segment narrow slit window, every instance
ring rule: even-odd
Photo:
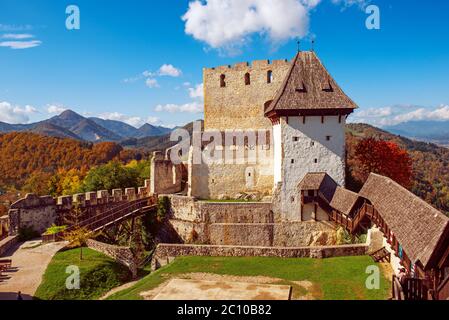
[[[316,157],[314,160],[315,165],[316,164],[318,163],[318,159]]]
[[[332,137],[330,136],[326,136],[326,141],[330,141]]]
[[[251,77],[249,73],[246,73],[245,76],[245,85],[250,85],[251,83]]]
[[[226,87],[226,83],[225,81],[226,77],[223,73],[220,77],[220,87]]]
[[[271,70],[267,72],[267,83],[272,83],[273,81],[273,73]]]

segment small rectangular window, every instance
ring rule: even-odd
[[[291,159],[291,164],[294,164],[295,162],[295,160],[293,159]]]
[[[313,141],[311,141],[311,145],[312,147],[315,146],[315,142]]]
[[[314,161],[315,165],[316,164],[318,163],[318,159],[315,158]]]
[[[330,136],[326,136],[326,140],[329,141],[330,141],[332,137]]]
[[[299,137],[293,137],[293,141],[296,142],[300,141],[299,140]]]

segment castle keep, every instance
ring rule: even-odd
[[[293,61],[254,61],[251,65],[243,63],[204,70],[205,112],[204,133],[221,132],[243,132],[247,135],[255,135],[262,130],[269,132],[269,138],[262,143],[258,139],[256,146],[244,145],[224,146],[237,153],[238,148],[244,148],[243,159],[230,163],[197,164],[189,163],[190,169],[189,195],[205,199],[218,199],[235,198],[238,193],[257,193],[261,199],[265,196],[274,196],[277,201],[277,209],[284,220],[301,220],[301,210],[297,193],[298,184],[308,172],[324,172],[330,175],[340,186],[345,184],[345,134],[344,130],[347,116],[357,107],[343,92],[321,63],[314,52],[298,52]],[[248,162],[248,152],[253,148],[262,149],[268,156],[268,161]]]

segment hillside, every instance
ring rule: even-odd
[[[374,127],[366,124],[349,124],[347,127],[347,138],[348,160],[349,167],[353,165],[354,151],[354,147],[359,139],[371,137],[394,142],[403,148],[407,149],[413,161],[414,183],[412,190],[418,196],[430,203],[437,208],[449,214],[449,149],[430,143],[417,141],[402,137]]]
[[[120,143],[122,146],[132,148],[139,148],[144,150],[147,152],[159,151],[163,151],[169,148],[174,146],[177,142],[170,141],[171,132],[170,132],[160,136],[147,137],[141,138],[134,138],[125,140]],[[191,137],[193,130],[193,122],[186,125],[181,128],[188,131]]]
[[[105,163],[115,158],[123,160],[129,160],[135,158],[141,158],[143,154],[136,150],[124,150],[120,145],[111,142],[107,142],[95,144],[69,139],[64,139],[45,136],[27,132],[0,134],[0,187],[5,186],[14,186],[20,188],[33,172],[43,172],[51,174],[55,172],[60,168],[69,169],[73,168],[90,167],[96,165]]]
[[[445,146],[449,146],[449,121],[410,121],[393,126],[385,127],[385,130],[392,133],[414,139],[431,142],[440,145]]]

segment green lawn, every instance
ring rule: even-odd
[[[112,259],[102,254],[87,248],[83,248],[83,260],[80,262],[79,255],[80,249],[76,249],[60,252],[55,255],[49,265],[43,277],[43,280],[35,295],[35,299],[48,300],[85,300],[98,299],[113,288],[119,286],[125,282],[130,280],[131,275],[127,268],[118,264]],[[71,275],[66,273],[66,268],[73,265],[78,266],[80,271],[80,290],[70,290],[66,289],[66,279]]]
[[[380,289],[376,290],[366,290],[365,282],[368,275],[365,273],[367,266],[375,264],[369,256],[361,256],[359,257],[347,257],[324,259],[291,259],[254,257],[250,258],[184,257],[178,258],[171,264],[147,276],[138,282],[135,286],[117,293],[108,299],[115,300],[134,300],[141,299],[139,293],[153,289],[169,278],[174,277],[178,274],[193,273],[210,273],[224,275],[249,276],[265,276],[282,279],[279,283],[293,285],[293,295],[302,288],[297,288],[292,281],[309,281],[313,283],[313,295],[316,299],[333,300],[386,300],[389,296],[390,282],[382,273]],[[305,292],[297,292],[296,294],[301,294]]]

